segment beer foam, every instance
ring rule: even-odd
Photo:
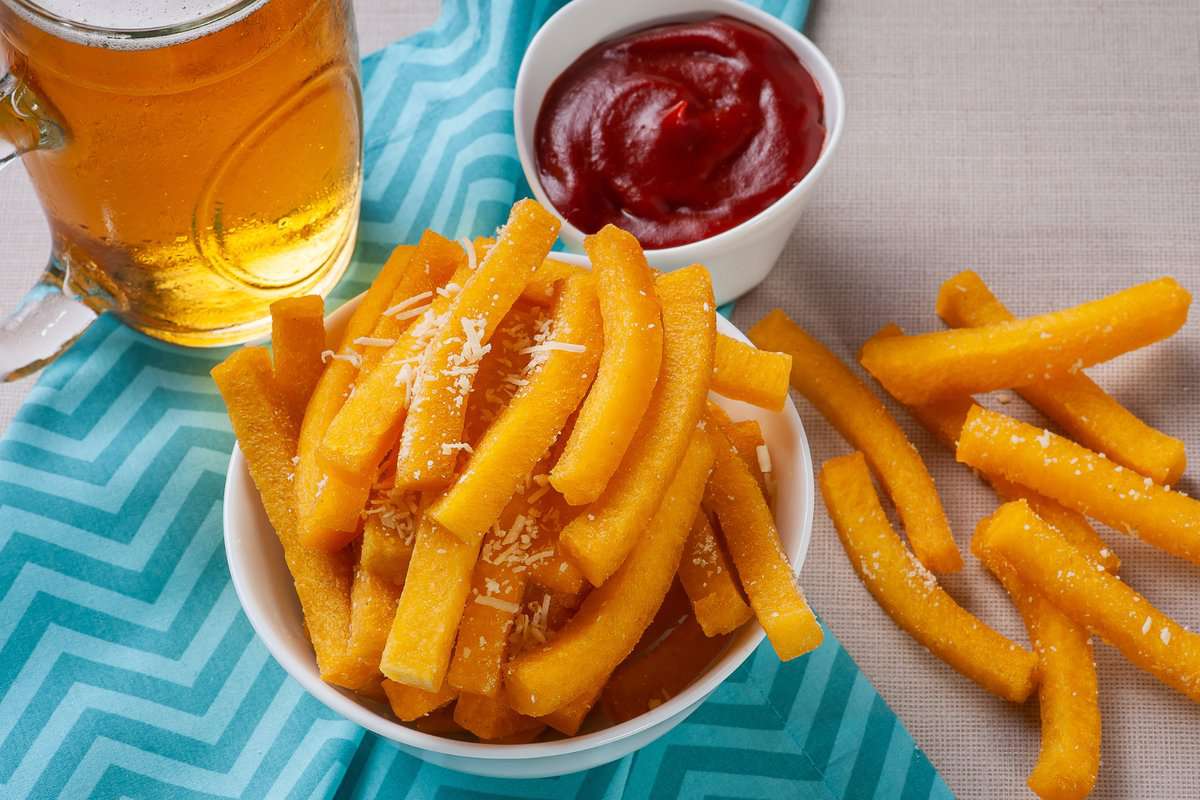
[[[126,50],[150,49],[178,44],[210,34],[236,22],[266,4],[270,0],[102,0],[35,0],[33,5],[78,27],[60,25],[27,8],[21,3],[6,3],[25,19],[57,37],[89,46]],[[137,36],[137,32],[166,28],[183,28],[177,32],[147,37]],[[207,24],[196,24],[223,12],[229,12]]]

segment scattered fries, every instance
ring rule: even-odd
[[[1027,319],[1004,322],[979,327],[876,340],[864,346],[860,362],[896,397],[906,404],[920,405],[939,398],[1024,386],[1077,374],[1082,369],[1170,336],[1185,323],[1191,298],[1189,293],[1171,278],[1161,278],[1079,306]]]
[[[726,336],[719,336],[716,344],[713,382],[712,389],[721,395],[775,411],[782,411],[788,396],[792,357],[787,353],[762,350]]]
[[[994,630],[957,604],[938,584],[936,578],[915,559],[889,524],[874,490],[864,456],[859,452],[827,461],[820,472],[819,481],[827,508],[854,569],[885,612],[902,628],[946,663],[993,694],[1016,703],[1024,702],[1035,686],[1037,657]]]

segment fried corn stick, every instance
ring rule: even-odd
[[[584,245],[592,263],[603,322],[603,350],[595,383],[581,407],[575,425],[562,454],[549,475],[552,484],[573,506],[590,503],[598,499],[620,464],[648,408],[660,369],[663,350],[662,315],[654,289],[655,278],[635,237],[608,224],[597,233],[585,239]]]
[[[691,433],[703,412],[711,371],[715,334],[714,303],[709,275],[701,266],[692,266],[658,277],[655,289],[661,304],[663,324],[663,354],[661,370],[648,408],[618,470],[598,500],[568,524],[561,533],[559,543],[593,585],[600,585],[616,571],[652,518],[686,450]]]
[[[831,352],[777,308],[750,330],[748,337],[763,349],[787,352],[793,356],[792,383],[854,448],[862,451],[896,507],[913,550],[924,565],[936,572],[948,573],[961,570],[962,561],[931,476],[917,451],[876,395]]]
[[[1067,539],[1082,549],[1114,574],[1119,569],[1120,560],[1083,516],[1032,490],[996,475],[986,475],[985,478],[1002,500],[1026,499],[1037,513],[1062,532]],[[970,410],[976,404],[970,396],[947,398],[921,406],[905,406],[911,415],[942,444],[953,452],[957,447],[958,438]],[[888,324],[877,332],[872,339],[903,335],[902,330],[894,324]]]
[[[786,353],[763,350],[721,334],[716,343],[712,390],[726,397],[745,402],[773,411],[782,411],[788,396],[792,357]]]
[[[743,598],[729,559],[721,545],[706,513],[699,511],[695,518],[685,546],[678,571],[678,577],[689,598],[696,621],[707,636],[714,637],[733,631],[755,616]]]
[[[412,495],[404,495],[397,499],[383,499],[378,506],[368,506],[362,532],[360,564],[366,569],[398,586],[403,584],[413,552],[416,532],[422,513],[418,499]]]
[[[566,736],[575,736],[579,731],[587,717],[599,700],[608,676],[606,674],[603,680],[597,682],[595,686],[589,688],[585,693],[552,712],[539,718],[550,727]]]
[[[956,458],[988,475],[997,475],[1035,490],[1080,513],[1136,536],[1170,553],[1200,564],[1200,502],[1153,483],[1151,479],[1134,473],[1069,440],[998,413],[977,407],[972,409],[960,435]]]
[[[1151,478],[1159,484],[1175,484],[1187,465],[1184,443],[1146,424],[1080,371],[1047,381],[1036,381],[1015,391],[1064,430],[1072,439],[1089,448],[1104,453],[1112,460]],[[949,325],[956,328],[975,327],[1013,321],[1014,317],[992,293],[980,277],[972,271],[965,271],[944,282],[938,295],[936,312]]]
[[[998,323],[978,328],[959,329],[875,341],[862,349],[862,365],[904,403],[918,405],[942,397],[1024,386],[1077,374],[1079,370],[1168,337],[1185,323],[1191,295],[1171,278],[1161,278],[1070,309],[1025,319]]]
[[[1196,702],[1200,702],[1200,636],[1182,627],[1118,578],[1095,567],[1089,559],[1033,514],[1024,502],[1007,503],[979,525],[975,537],[977,549],[992,551],[1009,565],[1027,586],[1037,591],[1078,624],[1087,627],[1119,650],[1134,664]]]
[[[471,577],[479,552],[482,536],[469,543],[424,517],[417,531],[414,551],[380,666],[384,675],[394,681],[432,692],[443,684],[471,582]]]
[[[704,504],[718,519],[724,539],[751,607],[780,659],[789,660],[815,649],[823,640],[823,632],[797,584],[781,542],[773,516],[757,483],[717,425],[708,425],[715,452],[714,468],[705,492]]]
[[[602,704],[609,717],[616,723],[624,722],[654,708],[678,694],[697,679],[727,645],[729,637],[725,635],[709,637],[694,617],[689,616],[672,630],[658,646],[646,653],[635,655],[618,667],[608,682],[602,697]]]
[[[561,281],[573,275],[584,274],[588,271],[581,267],[548,257],[534,272],[521,295],[522,301],[536,305],[546,307],[553,305]]]
[[[553,320],[540,342],[527,349],[534,350],[522,379],[528,382],[519,389],[470,454],[460,478],[431,507],[427,513],[442,526],[465,539],[493,524],[536,463],[547,454],[594,379],[602,345],[599,310],[590,277],[581,275],[568,278],[557,303]]]
[[[401,590],[399,586],[388,579],[377,575],[364,567],[360,554],[358,562],[355,566],[351,594],[351,606],[347,655],[357,665],[358,673],[351,678],[360,686],[378,683],[381,676],[379,665]]]
[[[291,573],[322,678],[353,689],[360,688],[346,672],[353,669],[353,660],[347,658],[346,647],[349,632],[352,565],[347,553],[327,553],[303,546],[296,531],[295,499],[291,478],[297,439],[296,425],[275,385],[270,357],[262,347],[237,350],[211,372],[226,405],[234,431],[270,521],[282,546],[287,567]]]
[[[444,736],[457,736],[466,733],[453,719],[453,706],[447,705],[426,715],[411,721],[411,727],[421,732],[433,735]],[[403,686],[400,684],[392,684],[396,686]]]
[[[410,722],[423,718],[449,705],[458,697],[458,691],[444,683],[435,693],[384,679],[382,686],[393,713],[400,720]]]
[[[1019,703],[1024,702],[1035,686],[1036,656],[997,632],[957,604],[915,558],[892,529],[880,505],[862,454],[858,452],[826,461],[818,478],[825,502],[851,564],[875,599],[896,624],[950,666],[997,696]]]
[[[769,482],[771,462],[768,449],[761,428],[756,420],[750,419],[734,422],[721,428],[758,482],[770,502]]]
[[[281,299],[270,305],[272,324],[271,340],[274,363],[274,374],[280,392],[298,426],[303,419],[305,409],[324,368],[322,354],[325,349],[324,304],[322,297],[316,295]]]
[[[686,539],[713,462],[712,445],[702,432],[695,432],[655,516],[619,569],[610,579],[589,594],[578,611],[549,643],[520,655],[509,664],[506,686],[508,699],[515,709],[531,716],[547,715],[585,693],[603,679],[631,652],[655,614],[672,583]]]
[[[460,726],[486,741],[504,739],[534,730],[539,731],[545,727],[540,720],[525,716],[513,710],[505,699],[488,697],[469,693],[461,693],[454,708],[454,721]]]
[[[461,441],[467,402],[480,358],[486,353],[489,340],[555,242],[560,225],[555,217],[532,200],[523,200],[515,204],[496,242],[453,300],[445,326],[421,356],[397,455],[396,482],[397,490],[440,489],[451,482],[459,452],[443,448]]]
[[[1038,693],[1042,727],[1042,738],[1038,761],[1028,780],[1031,790],[1046,800],[1080,800],[1088,795],[1094,785],[1099,769],[1101,730],[1097,675],[1088,631],[1075,623],[1037,592],[1029,588],[1000,557],[980,545],[983,540],[975,538],[972,549],[984,564],[1002,583],[1021,615],[1038,658],[1039,670]]]
[[[299,537],[306,545],[332,551],[341,549],[356,533],[362,508],[369,494],[369,482],[361,480],[348,482],[333,474],[317,461],[317,451],[330,422],[341,408],[356,379],[362,350],[352,342],[370,333],[407,274],[413,246],[396,247],[350,317],[337,356],[328,362],[309,400],[300,429],[293,483],[296,497]]]

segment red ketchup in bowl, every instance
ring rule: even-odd
[[[741,20],[723,16],[653,27],[591,47],[553,82],[542,103],[535,130],[535,148],[540,181],[551,202],[568,221],[587,234],[611,223],[632,232],[648,250],[672,247],[708,238],[750,219],[791,190],[816,164],[826,136],[821,90],[792,51],[770,33]]]

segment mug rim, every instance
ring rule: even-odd
[[[183,23],[141,28],[100,26],[68,18],[47,9],[33,0],[3,0],[13,11],[22,16],[30,15],[55,29],[77,34],[97,36],[111,39],[144,40],[176,36],[193,32],[227,20],[249,10],[254,6],[265,4],[266,0],[234,0],[214,11]]]

